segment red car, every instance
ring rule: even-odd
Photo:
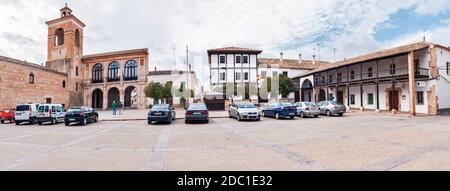
[[[15,115],[15,110],[13,109],[9,109],[1,111],[0,112],[0,121],[3,125],[5,122],[5,121],[9,121],[10,123],[14,123]]]

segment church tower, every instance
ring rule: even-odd
[[[83,88],[81,87],[83,80],[83,71],[81,61],[83,54],[83,44],[84,28],[86,25],[76,17],[73,14],[72,10],[66,5],[60,11],[60,18],[59,18],[46,22],[48,26],[48,50],[47,67],[62,72],[67,73],[68,76],[66,89],[70,92],[70,105],[82,105],[83,101]]]

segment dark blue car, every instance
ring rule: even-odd
[[[297,109],[293,104],[286,102],[275,102],[277,103],[273,103],[266,106],[263,111],[263,116],[266,117],[273,117],[277,119],[283,118],[287,118],[294,119],[297,114]]]
[[[176,119],[176,115],[174,109],[174,108],[169,105],[163,104],[159,105],[156,105],[152,107],[148,114],[148,124],[152,124],[154,122],[165,122],[170,124]]]

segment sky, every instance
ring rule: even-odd
[[[425,37],[427,41],[450,46],[450,0],[283,0],[125,0],[0,0],[0,55],[41,64],[46,62],[47,28],[45,22],[60,17],[59,9],[67,3],[75,15],[86,24],[84,40],[84,55],[114,51],[141,48],[148,48],[150,53],[150,69],[185,69],[186,45],[189,46],[189,62],[201,80],[207,80],[208,76],[207,49],[231,46],[253,48],[263,50],[261,57],[279,58],[282,51],[285,58],[298,59],[298,54],[302,54],[304,59],[312,59],[313,55],[317,55],[317,59],[330,61],[339,60],[383,49],[420,41]]]

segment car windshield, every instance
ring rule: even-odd
[[[187,110],[207,110],[206,106],[202,104],[196,104],[189,106],[189,109]]]
[[[287,107],[294,106],[290,103],[286,102],[282,102],[279,104],[283,107]]]
[[[165,105],[156,105],[152,107],[152,110],[168,110],[169,106]]]
[[[331,104],[337,106],[342,105],[340,102],[330,102]]]
[[[249,103],[241,103],[243,104],[238,104],[239,108],[248,109],[252,108],[256,108],[253,104]]]
[[[316,105],[314,103],[308,102],[304,104],[307,106],[310,107],[316,107]]]
[[[29,105],[19,105],[16,107],[16,111],[28,111],[30,107]]]

